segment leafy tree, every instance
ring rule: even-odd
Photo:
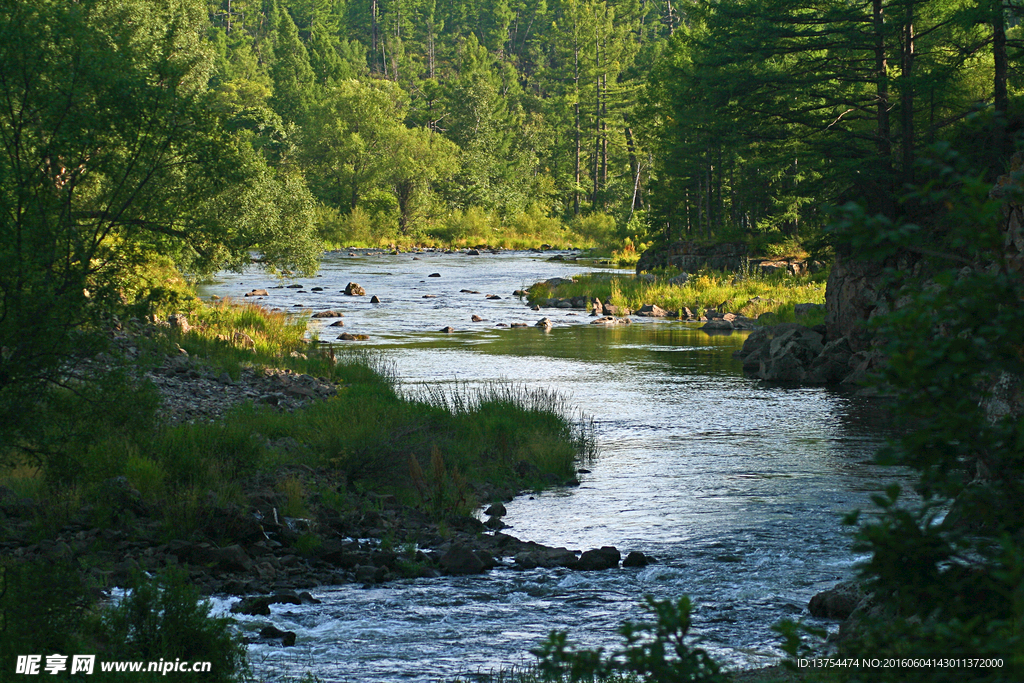
[[[404,234],[408,234],[415,221],[416,213],[423,207],[427,197],[437,182],[451,178],[458,169],[457,146],[442,136],[424,128],[403,128],[391,142],[385,176],[396,199],[399,211],[399,229]]]
[[[314,191],[321,200],[338,208],[355,209],[362,198],[375,188],[385,184],[385,170],[389,163],[388,157],[404,127],[403,120],[408,101],[406,94],[395,83],[381,80],[345,80],[325,91],[314,105],[305,132],[302,160]]]
[[[301,179],[270,169],[244,134],[232,134],[222,128],[206,86],[211,69],[210,51],[202,39],[206,26],[206,7],[193,0],[168,4],[154,0],[85,0],[75,3],[49,0],[27,3],[4,0],[0,17],[0,203],[0,427],[9,439],[26,444],[37,428],[31,415],[52,385],[72,382],[68,360],[91,350],[83,331],[122,304],[121,283],[156,253],[171,257],[186,272],[200,273],[249,263],[251,248],[262,251],[268,264],[310,271],[316,268],[317,245],[312,237],[311,203]]]

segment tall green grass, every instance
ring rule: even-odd
[[[693,275],[682,285],[669,284],[672,274],[659,274],[652,280],[630,276],[610,276],[600,273],[575,276],[573,283],[563,284],[553,288],[541,282],[529,289],[529,300],[535,303],[551,297],[568,298],[582,296],[598,298],[602,301],[634,310],[648,304],[655,304],[667,310],[680,310],[686,306],[698,315],[708,309],[721,309],[753,318],[763,313],[770,312],[783,315],[797,303],[824,303],[826,273],[794,277],[753,273],[741,278],[729,273],[703,271]]]
[[[72,434],[38,459],[8,459],[13,467],[0,471],[0,482],[55,502],[39,521],[40,533],[57,528],[74,514],[77,503],[88,502],[98,508],[97,519],[116,516],[103,511],[106,481],[123,475],[155,510],[163,510],[170,535],[201,527],[210,504],[244,503],[252,482],[303,467],[332,475],[339,489],[393,494],[407,503],[423,505],[438,516],[470,512],[478,503],[472,492],[484,484],[504,488],[537,487],[571,479],[577,464],[594,456],[593,427],[557,394],[510,384],[491,384],[479,390],[432,391],[420,398],[401,394],[393,364],[379,354],[357,351],[337,352],[304,341],[305,321],[266,312],[256,306],[219,305],[198,308],[191,317],[193,329],[185,333],[169,330],[145,352],[154,357],[184,347],[193,363],[228,370],[237,377],[242,368],[285,368],[330,380],[338,386],[338,395],[290,413],[267,405],[242,404],[216,422],[170,425],[154,420],[156,394],[143,383],[128,391],[132,373],[115,376],[124,384],[101,383],[92,390],[102,392],[102,410],[98,414],[93,394],[67,392],[53,426]],[[290,506],[302,510],[313,492],[293,482],[287,490]],[[237,344],[235,334],[241,332],[255,343]]]

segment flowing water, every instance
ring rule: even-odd
[[[312,592],[323,604],[307,606],[274,605],[270,623],[298,634],[297,648],[252,647],[256,670],[272,677],[299,677],[309,670],[325,681],[401,681],[444,680],[533,662],[530,652],[552,629],[567,630],[573,642],[588,647],[616,645],[621,621],[642,619],[641,598],[690,596],[694,605],[694,631],[722,664],[747,667],[774,663],[781,655],[772,625],[781,619],[801,617],[812,594],[850,576],[855,559],[840,515],[856,507],[868,507],[868,494],[890,475],[869,462],[884,436],[885,410],[867,400],[826,388],[771,385],[744,377],[732,353],[743,343],[743,333],[709,336],[692,323],[638,319],[633,325],[611,328],[592,326],[586,312],[555,309],[532,312],[510,293],[540,280],[591,270],[582,263],[556,262],[525,252],[477,256],[428,254],[326,254],[320,276],[302,282],[304,289],[273,289],[261,305],[298,310],[344,310],[344,329],[311,324],[322,340],[333,340],[341,330],[370,335],[370,341],[354,344],[384,349],[409,393],[429,385],[472,385],[499,380],[556,390],[594,419],[601,453],[578,487],[522,496],[507,505],[506,532],[525,540],[582,550],[608,545],[656,556],[658,562],[645,568],[594,572],[498,569],[481,576],[400,581],[368,589],[357,585],[326,586]],[[255,271],[206,286],[203,293],[234,297],[275,283]],[[340,292],[350,280],[365,286],[367,297],[348,297]],[[556,322],[550,333],[531,326],[543,315]],[[242,626],[257,631],[268,619],[251,617]],[[500,323],[529,322],[527,330],[494,327]],[[487,322],[469,322],[474,313]],[[451,324],[454,334],[437,331]],[[383,303],[368,303],[375,293]]]

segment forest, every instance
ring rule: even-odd
[[[208,37],[216,52],[210,87],[228,127],[246,130],[271,164],[296,168],[319,204],[320,235],[331,239],[372,241],[413,232],[448,240],[502,230],[543,235],[545,221],[576,222],[578,231],[601,242],[687,236],[775,241],[817,235],[827,220],[822,206],[856,200],[895,219],[898,190],[915,181],[916,158],[928,146],[954,140],[976,165],[997,174],[1006,162],[1015,58],[1020,48],[1014,3],[984,2],[785,2],[738,0],[692,5],[648,0],[447,2],[406,0],[267,2],[210,3]]]
[[[188,102],[192,129],[112,131],[125,146],[155,133],[185,155],[197,129],[222,151],[180,167],[217,176],[192,186],[179,208],[236,185],[231,212],[271,212],[288,225],[291,245],[277,244],[281,254],[312,238],[336,244],[499,242],[516,235],[518,247],[547,240],[619,247],[660,238],[747,239],[760,245],[818,237],[829,218],[824,207],[852,200],[896,220],[900,189],[916,181],[917,158],[938,143],[952,143],[990,176],[1002,171],[1016,123],[1011,105],[1020,42],[1015,3],[1001,0],[863,2],[734,0],[686,6],[663,0],[437,2],[433,0],[249,0],[158,2],[140,0],[128,3],[9,3],[4,72],[7,136],[59,133],[62,176],[74,180],[101,143],[108,154],[115,139],[74,140],[61,116],[87,114],[107,96],[125,93],[118,121],[170,116]],[[177,80],[162,100],[138,91],[147,70],[163,71]],[[211,224],[195,218],[175,236],[193,240]],[[37,99],[50,101],[31,122],[16,105]],[[126,40],[134,49],[104,57],[95,48]],[[17,158],[29,150],[8,137],[7,153]],[[273,221],[248,241],[270,242]],[[162,55],[141,48],[156,39],[165,43]],[[66,183],[65,194],[84,201],[76,183]],[[128,24],[133,36],[103,35]]]

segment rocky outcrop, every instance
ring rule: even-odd
[[[744,372],[764,380],[810,384],[839,384],[860,385],[869,379],[871,374],[881,368],[883,357],[878,351],[854,352],[848,337],[843,337],[824,344],[826,330],[824,326],[809,328],[796,323],[787,323],[774,326],[758,328],[748,336],[740,350],[733,355],[742,360]]]
[[[856,260],[838,254],[826,286],[826,323],[829,339],[848,338],[851,347],[856,351],[867,349],[871,343],[871,335],[864,328],[864,323],[876,315],[889,310],[884,279],[884,266],[880,263]]]

